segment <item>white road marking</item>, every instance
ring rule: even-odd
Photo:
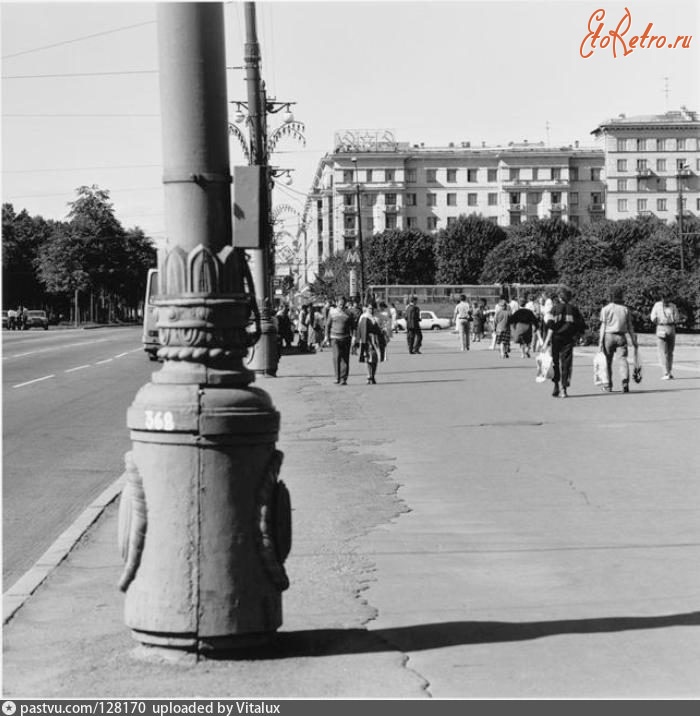
[[[112,361],[113,359],[111,358],[109,358],[104,360],[98,361],[94,364],[96,365],[99,365],[107,363]]]
[[[129,354],[129,352],[123,352],[125,353],[121,353],[115,356],[115,359],[118,358],[125,356]]]
[[[82,369],[92,367],[88,364],[87,364],[65,370],[64,372],[67,373],[73,372]]]
[[[32,380],[22,383],[14,385],[13,388],[17,388],[21,387],[49,379],[55,377],[55,376],[56,375],[53,374]]]
[[[23,353],[3,356],[3,360],[13,358],[17,358],[35,354],[49,352],[71,347],[87,345],[91,345],[95,343],[104,342],[108,341],[108,338],[102,338],[89,341],[83,341],[48,347],[25,352]]]

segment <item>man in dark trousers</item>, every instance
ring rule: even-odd
[[[341,297],[338,302],[338,307],[330,307],[325,328],[325,342],[330,344],[332,348],[332,355],[335,374],[335,383],[341,385],[347,385],[351,346],[356,326],[356,322],[353,315],[348,311],[346,297]]]
[[[579,309],[571,303],[572,293],[568,288],[562,287],[559,292],[560,301],[553,306],[551,316],[546,325],[547,332],[542,351],[546,351],[551,342],[553,371],[552,380],[554,384],[552,396],[566,398],[571,378],[574,347],[578,338],[586,330],[586,324],[580,313]]]
[[[405,314],[407,334],[407,339],[408,349],[410,354],[421,354],[420,350],[422,343],[422,332],[420,326],[420,311],[417,302],[417,297],[413,296],[410,302],[406,308]]]

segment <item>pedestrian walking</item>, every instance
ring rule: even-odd
[[[460,300],[455,307],[453,317],[458,334],[460,351],[468,351],[470,347],[470,323],[472,320],[472,310],[470,305],[466,298],[466,294],[460,294]]]
[[[680,315],[677,307],[672,301],[669,293],[664,291],[660,301],[654,304],[650,316],[651,321],[655,324],[655,330],[659,360],[660,365],[664,372],[660,379],[665,380],[673,379],[672,373],[676,334],[676,327],[680,320]]]
[[[511,338],[514,343],[520,346],[521,354],[522,358],[530,357],[530,348],[533,336],[533,331],[537,329],[538,325],[538,320],[533,312],[529,309],[525,307],[525,299],[521,298],[519,302],[519,307],[510,317],[509,322],[511,329]]]
[[[8,330],[13,330],[16,328],[17,320],[17,311],[14,309],[8,309],[8,322],[7,326]]]
[[[308,344],[307,340],[308,336],[308,318],[309,308],[308,304],[304,304],[299,311],[297,319],[297,334],[298,332],[297,346],[298,352],[308,352]]]
[[[356,327],[354,317],[347,308],[347,301],[345,297],[340,297],[337,307],[331,307],[329,311],[329,317],[325,327],[325,335],[326,343],[331,345],[336,384],[346,385],[349,373],[349,364],[351,347]]]
[[[635,351],[635,363],[638,363],[638,347],[637,338],[633,325],[630,311],[623,303],[623,289],[619,286],[612,286],[609,295],[609,303],[601,309],[600,318],[599,349],[606,357],[606,381],[602,387],[604,391],[611,392],[613,388],[612,372],[613,360],[618,349],[620,350],[619,371],[621,379],[623,393],[629,393],[629,373],[627,335],[629,337]]]
[[[324,326],[321,308],[313,305],[310,307],[308,319],[308,340],[309,350],[313,352],[321,352],[324,339]]]
[[[375,314],[380,327],[384,336],[384,346],[380,360],[381,361],[385,360],[388,352],[388,345],[393,335],[394,326],[390,310],[385,302],[381,301],[379,304],[378,310]]]
[[[395,306],[395,302],[391,302],[389,306],[389,311],[391,318],[392,332],[398,332],[397,320],[398,318],[398,312]]]
[[[277,325],[278,354],[281,355],[284,347],[288,349],[292,346],[293,340],[293,333],[292,324],[289,313],[289,306],[286,304],[282,304],[276,313]]]
[[[509,358],[511,337],[509,324],[511,313],[504,297],[497,304],[494,316],[494,324],[495,346],[499,347],[500,358],[505,359]]]
[[[405,315],[407,335],[407,341],[409,354],[421,354],[420,349],[422,345],[422,331],[420,327],[420,310],[417,304],[417,297],[413,296],[406,308]]]
[[[471,326],[473,342],[481,342],[484,335],[484,331],[486,319],[486,304],[484,299],[479,303],[474,301],[472,312],[472,322]]]
[[[376,371],[381,357],[384,334],[375,315],[375,304],[368,301],[359,320],[357,328],[357,339],[359,347],[359,361],[365,363],[367,367],[367,384],[376,384]]]
[[[572,375],[574,347],[579,336],[583,334],[586,328],[586,324],[578,308],[571,302],[572,294],[569,288],[562,287],[559,292],[559,300],[553,305],[551,315],[546,327],[547,331],[542,348],[543,353],[551,346],[553,373],[552,379],[553,385],[552,397],[567,398]]]

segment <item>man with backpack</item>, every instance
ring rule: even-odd
[[[563,287],[559,291],[560,301],[553,305],[551,315],[545,326],[547,333],[542,349],[543,353],[551,345],[553,372],[552,380],[554,384],[552,396],[566,398],[572,374],[573,352],[578,339],[586,330],[586,324],[578,308],[571,303],[572,294],[569,288]]]
[[[420,350],[422,343],[422,331],[420,327],[420,310],[417,304],[417,296],[413,296],[406,308],[405,313],[408,349],[410,354],[421,354]]]

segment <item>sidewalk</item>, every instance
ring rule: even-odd
[[[121,615],[123,597],[115,587],[122,568],[116,544],[116,503],[111,503],[77,546],[6,624],[3,693],[6,697],[419,698],[700,698],[700,450],[700,348],[679,346],[675,381],[661,382],[653,348],[643,348],[645,380],[628,395],[600,393],[592,386],[591,349],[578,350],[570,399],[552,399],[548,385],[535,384],[533,361],[514,356],[504,362],[482,342],[467,353],[458,352],[456,335],[426,333],[422,356],[409,356],[401,334],[391,342],[389,360],[380,366],[377,386],[366,386],[362,367],[353,357],[348,387],[333,384],[330,353],[283,357],[278,378],[257,380],[283,415],[279,448],[286,453],[281,475],[291,491],[293,510],[293,546],[287,565],[292,587],[283,595],[284,619],[273,654],[235,660],[202,660],[177,655],[171,662],[150,656],[132,640]]]

